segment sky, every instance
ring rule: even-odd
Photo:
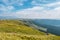
[[[0,0],[0,17],[3,17],[6,18],[4,17],[9,18],[21,18],[34,19],[60,19],[60,0]]]

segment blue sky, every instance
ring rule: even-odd
[[[16,18],[14,17],[19,18],[30,18],[35,19],[33,18],[44,19],[60,19],[60,10],[59,12],[60,8],[60,0],[0,0],[0,17],[9,17],[10,18],[11,17]]]

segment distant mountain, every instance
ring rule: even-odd
[[[21,20],[22,21],[26,24],[37,29],[41,31],[43,31],[57,35],[60,35],[60,20],[56,20],[46,19],[18,19],[16,20]],[[10,19],[9,17],[0,17],[2,19]],[[12,19],[14,18],[11,18],[11,20]],[[15,19],[16,19],[16,18],[15,17]]]
[[[24,40],[59,40],[60,38],[60,36],[52,35],[53,34],[46,35],[46,33],[36,30],[38,29],[32,28],[33,26],[30,27],[27,23],[26,25],[27,22],[22,20],[0,20],[0,37],[1,35],[0,39],[4,40],[2,39],[7,40],[18,40],[16,39],[21,40],[19,39]],[[29,20],[29,22],[30,22],[30,21]]]
[[[35,26],[36,24],[39,28],[40,26],[43,27],[47,28],[47,30],[48,32],[53,34],[60,35],[60,20],[56,20],[48,19],[36,19],[31,21],[33,21],[34,24],[35,22]]]
[[[38,29],[39,30],[40,30],[50,33],[57,35],[60,35],[60,20],[56,20],[46,19],[25,19],[24,22],[26,23],[27,21],[27,24],[31,25]],[[46,31],[44,29],[45,27]]]
[[[33,22],[39,25],[41,24],[50,25],[56,26],[60,26],[60,20],[56,20],[50,19],[35,19],[31,21],[33,21]]]

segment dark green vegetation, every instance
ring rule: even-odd
[[[48,32],[52,34],[59,35],[60,37],[60,20],[57,20],[53,19],[55,20],[51,19],[34,19],[32,20],[31,20],[33,24],[37,25],[38,28],[37,29],[40,27],[47,28]],[[43,31],[44,31],[44,30],[43,29]]]
[[[60,36],[56,36],[51,34],[47,35],[43,32],[37,30],[32,27],[31,27],[22,21],[20,20],[0,20],[0,40],[60,40]]]

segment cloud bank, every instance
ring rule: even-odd
[[[24,18],[37,19],[60,19],[60,10],[59,12],[60,8],[60,7],[53,10],[44,10],[44,8],[40,7],[33,7],[33,8],[22,10],[24,11],[20,11],[16,12],[17,17],[21,18],[19,17]]]
[[[13,17],[14,19],[14,17],[18,18],[22,18],[35,19],[60,19],[60,10],[59,12],[60,8],[60,1],[58,0],[52,0],[54,1],[50,0],[34,0],[30,1],[26,0],[9,0],[11,1],[7,0],[3,0],[1,1],[0,2],[0,16],[5,17]],[[2,5],[2,3],[3,3],[3,4]],[[18,11],[18,9],[19,9],[19,10]],[[22,10],[21,11],[21,9],[22,9]],[[16,12],[16,10],[17,10],[17,11]]]

